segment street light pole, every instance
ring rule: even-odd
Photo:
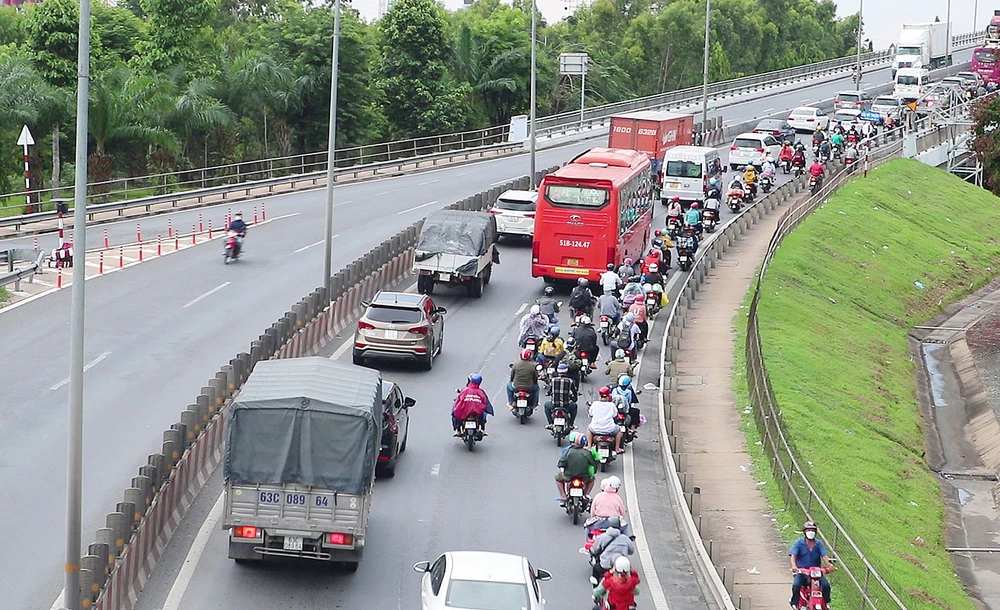
[[[74,252],[77,259],[73,265],[70,316],[70,345],[69,408],[67,450],[66,546],[65,552],[64,605],[69,610],[81,610],[80,576],[82,500],[83,396],[85,295],[86,265],[83,259],[86,248],[86,222],[89,100],[90,18],[91,9],[90,0],[79,0],[78,63],[74,203],[74,225],[75,235]]]
[[[946,65],[952,65],[951,56],[951,39],[952,35],[951,22],[951,0],[948,0],[947,4],[946,29],[947,33],[946,52]]]
[[[530,132],[529,136],[530,142],[530,180],[531,190],[535,190],[536,186],[536,107],[536,49],[537,27],[537,15],[536,0],[532,0],[531,50],[530,89]]]
[[[334,30],[331,66],[331,82],[328,145],[328,160],[326,194],[326,204],[324,246],[324,280],[323,284],[328,302],[332,297],[331,291],[332,271],[332,247],[334,216],[335,159],[336,141],[336,125],[338,78],[341,5],[340,0],[335,0],[334,7]]]
[[[708,89],[709,67],[710,41],[711,0],[706,0],[705,30],[704,41],[703,89],[702,94],[702,127],[703,133],[707,125],[708,103]]]
[[[857,31],[857,56],[855,74],[856,90],[860,91],[862,69],[861,64],[862,42],[863,20],[863,4],[864,0],[860,0]]]

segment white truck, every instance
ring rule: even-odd
[[[229,557],[240,563],[272,556],[299,558],[339,563],[349,571],[355,572],[362,558],[371,505],[376,463],[381,447],[382,422],[382,383],[379,371],[319,357],[260,361],[225,414],[226,436],[223,528],[230,531]]]
[[[490,282],[493,265],[500,262],[497,247],[498,235],[495,217],[491,213],[453,210],[438,210],[424,220],[415,249],[413,271],[418,275],[417,288],[421,294],[432,294],[435,284],[465,285],[469,297],[481,298],[484,286]]]
[[[941,67],[951,65],[952,61],[948,46],[948,24],[939,22],[915,24],[903,24],[892,69],[893,80],[898,68],[923,68],[931,70]]]

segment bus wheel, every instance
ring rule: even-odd
[[[481,298],[483,291],[483,277],[478,276],[468,281],[467,286],[467,292],[469,297],[474,298]]]

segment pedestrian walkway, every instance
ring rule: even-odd
[[[686,454],[687,468],[700,492],[702,538],[722,543],[713,553],[715,564],[735,570],[734,603],[741,597],[751,596],[753,610],[787,610],[791,583],[786,546],[780,539],[770,512],[751,472],[751,462],[741,424],[741,415],[732,386],[736,335],[733,318],[746,309],[741,307],[769,241],[787,204],[769,213],[732,245],[708,276],[690,307],[680,347],[675,353],[678,387],[674,403],[675,421],[679,434],[678,452]]]

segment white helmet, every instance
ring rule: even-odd
[[[618,490],[621,485],[621,479],[614,475],[608,478],[608,488]]]
[[[628,558],[624,556],[620,556],[615,559],[614,566],[614,571],[620,573],[631,573],[631,567],[630,562]]]
[[[540,313],[540,309],[539,305],[535,304],[536,305],[532,305],[530,310],[530,314],[534,315]]]
[[[592,321],[590,317],[586,315],[585,315],[581,317],[580,322],[580,323],[584,325],[588,325],[592,324]]]
[[[600,488],[602,491],[606,490],[607,486],[608,486],[609,478],[603,478],[600,483]]]

